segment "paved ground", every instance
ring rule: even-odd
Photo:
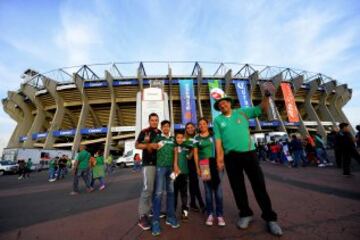
[[[102,192],[97,191],[89,194],[85,193],[77,196],[70,196],[71,184],[71,178],[49,184],[46,180],[46,173],[36,173],[29,179],[18,181],[15,176],[1,176],[0,181],[0,239],[154,239],[149,231],[144,232],[136,225],[138,197],[141,189],[141,175],[133,172],[129,169],[117,169],[114,175],[107,178],[108,188]],[[352,178],[343,177],[338,169],[332,168],[321,169],[313,167],[291,169],[266,162],[262,164],[273,205],[279,216],[279,221],[285,233],[282,239],[360,239],[360,171],[355,170]],[[277,239],[267,233],[264,223],[260,217],[261,213],[247,183],[251,206],[255,213],[255,221],[247,231],[238,230],[235,225],[237,217],[237,212],[230,188],[225,176],[224,187],[224,207],[227,226],[223,228],[215,226],[207,228],[204,224],[205,216],[199,213],[191,213],[189,221],[181,224],[179,229],[171,229],[162,223],[163,231],[159,239]]]

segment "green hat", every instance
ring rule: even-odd
[[[230,97],[226,96],[226,95],[222,89],[218,88],[213,88],[210,92],[210,98],[213,98],[215,101],[214,106],[215,110],[220,111],[219,106],[218,106],[221,101],[225,100],[230,102],[232,106],[233,102],[233,99]]]

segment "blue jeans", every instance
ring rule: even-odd
[[[326,151],[324,149],[320,148],[316,148],[316,154],[321,164],[327,163],[329,162]]]
[[[104,177],[98,177],[100,178],[92,178],[91,185],[91,186],[93,189],[95,185],[95,181],[98,179],[100,184],[100,186],[104,186],[105,184]]]
[[[218,217],[222,217],[223,215],[223,195],[222,186],[221,184],[224,173],[222,170],[219,174],[220,182],[218,186],[214,189],[212,186],[210,181],[204,181],[205,196],[206,206],[207,215],[214,215],[213,202],[213,193],[215,196],[216,212],[216,216]]]
[[[293,152],[294,160],[293,166],[296,167],[299,165],[300,161],[304,162],[303,163],[303,166],[306,166],[307,164],[306,160],[303,153],[303,150],[296,150]]]
[[[77,169],[77,170],[74,177],[73,182],[73,191],[75,192],[79,192],[79,179],[82,178],[86,186],[86,188],[90,189],[91,185],[90,187],[91,175],[90,176],[91,171],[88,169]]]
[[[49,179],[54,179],[55,177],[56,170],[53,168],[49,168]]]
[[[165,188],[166,188],[167,203],[166,202],[167,208],[167,219],[176,218],[175,213],[174,185],[174,181],[170,178],[170,174],[172,173],[172,167],[156,167],[156,172],[155,189],[153,203],[153,221],[160,221],[160,217],[161,203],[163,193]]]

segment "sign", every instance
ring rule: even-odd
[[[72,129],[68,130],[63,130],[53,131],[53,133],[52,133],[54,137],[69,136],[74,136],[76,131],[76,129]]]
[[[142,94],[141,109],[141,129],[147,128],[149,124],[148,121],[148,116],[152,113],[157,113],[159,117],[159,123],[164,120],[165,120],[165,103],[163,99],[163,94],[162,89],[158,88],[148,88],[144,89]]]
[[[118,127],[113,127],[111,128],[111,132],[126,132],[135,131],[135,126],[116,126]]]
[[[80,130],[80,133],[84,135],[99,134],[107,133],[107,127],[103,127],[99,128],[85,128]]]
[[[269,121],[278,121],[279,119],[278,115],[277,114],[275,102],[274,103],[273,97],[270,97],[269,100],[269,106],[268,117]],[[261,84],[260,87],[263,93],[266,91],[268,91],[274,96],[276,92],[274,85],[270,82],[265,82]]]
[[[33,141],[34,140],[44,138],[46,138],[48,134],[49,133],[45,132],[43,133],[33,133],[32,136]]]
[[[20,136],[19,138],[19,142],[23,142],[27,140],[27,136]]]
[[[294,122],[299,122],[300,120],[298,114],[299,114],[298,111],[295,101],[294,95],[293,95],[290,83],[281,83],[280,85],[282,90],[286,108],[286,110],[289,122],[293,123]]]
[[[196,110],[195,97],[194,95],[193,80],[189,79],[185,79],[187,80],[183,80],[179,81],[180,96],[182,115],[182,123],[185,124],[189,122],[196,123],[197,121]]]
[[[136,85],[138,84],[138,80],[114,80],[113,82],[113,86],[117,86],[130,85]]]
[[[218,98],[218,95],[222,93],[223,93],[221,86],[221,84],[219,80],[208,80],[208,84],[210,96],[210,101],[212,118],[213,121],[216,117],[216,116],[220,115],[220,112],[215,110],[214,108],[214,104]]]
[[[241,107],[252,107],[252,103],[250,98],[249,89],[249,81],[247,80],[234,80],[233,82],[235,85],[236,90],[238,99]],[[254,127],[256,126],[256,122],[255,119],[249,119],[249,123],[250,127]]]
[[[84,88],[88,88],[101,87],[107,87],[108,85],[109,84],[105,81],[97,81],[95,82],[84,82]]]

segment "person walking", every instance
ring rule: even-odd
[[[97,180],[98,180],[100,184],[99,190],[101,191],[105,189],[105,182],[104,180],[105,176],[105,172],[104,159],[103,152],[102,150],[98,150],[95,155],[95,164],[92,169],[92,177],[91,186],[94,190],[95,182]]]
[[[360,165],[360,157],[359,153],[356,148],[354,139],[350,132],[349,124],[347,123],[340,123],[339,126],[340,130],[339,135],[339,139],[338,144],[340,145],[339,147],[342,158],[343,168],[343,175],[348,177],[352,176],[350,167],[351,165],[351,159],[354,158]]]
[[[223,170],[225,166],[230,184],[239,212],[239,219],[236,225],[241,229],[247,229],[253,218],[253,212],[249,205],[246,190],[243,171],[245,172],[250,182],[258,204],[262,211],[262,217],[266,222],[270,233],[277,236],[281,236],[283,232],[277,221],[277,215],[272,208],[271,202],[267,192],[263,173],[260,166],[256,153],[254,144],[251,138],[249,128],[249,119],[258,117],[267,112],[269,108],[269,98],[272,95],[266,90],[265,96],[259,106],[236,109],[232,109],[232,98],[226,97],[224,93],[218,95],[220,96],[214,104],[214,108],[222,113],[214,119],[214,130],[216,142],[216,157],[218,169]]]
[[[91,177],[90,168],[90,160],[91,154],[86,150],[86,146],[82,144],[79,148],[79,152],[76,158],[76,160],[74,164],[72,172],[74,177],[73,182],[73,191],[69,194],[71,195],[75,195],[79,194],[79,179],[82,178],[85,184],[88,193],[93,191],[93,189],[90,184],[91,184],[91,180],[90,175]]]
[[[138,213],[139,217],[138,226],[145,230],[150,230],[151,227],[149,219],[149,216],[152,205],[154,187],[156,172],[156,151],[159,145],[155,141],[157,137],[162,133],[158,128],[159,120],[159,116],[155,113],[151,113],[148,118],[149,123],[149,127],[142,130],[137,138],[135,145],[136,149],[142,149],[142,161],[143,185],[139,202]]]
[[[294,157],[293,166],[293,167],[297,168],[300,163],[301,160],[302,162],[302,166],[305,167],[307,166],[307,162],[305,158],[304,153],[303,145],[301,141],[296,135],[297,134],[293,134],[292,137],[292,139],[290,143],[290,149],[293,156]]]

